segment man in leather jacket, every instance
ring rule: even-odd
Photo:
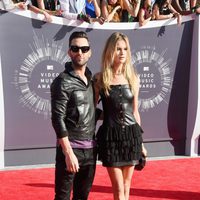
[[[96,166],[96,146],[94,138],[95,136],[95,113],[93,89],[91,80],[92,76],[91,72],[87,67],[87,63],[91,55],[91,50],[89,44],[88,38],[85,32],[73,32],[69,39],[69,47],[68,54],[72,61],[65,64],[65,69],[53,82],[51,86],[52,121],[53,126],[57,136],[56,164],[55,175],[55,200],[69,200],[72,186],[73,188],[73,200],[87,200],[93,182]]]

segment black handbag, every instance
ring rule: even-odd
[[[145,166],[146,164],[146,158],[143,154],[142,156],[139,160],[139,162],[136,166],[135,164],[135,170],[141,171]]]

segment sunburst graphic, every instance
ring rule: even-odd
[[[33,40],[33,44],[29,44],[32,51],[24,60],[18,70],[15,71],[14,80],[15,87],[20,90],[19,103],[24,107],[26,107],[32,111],[37,114],[43,115],[46,120],[49,117],[51,112],[50,95],[50,86],[53,80],[63,69],[65,62],[69,61],[69,57],[66,55],[66,51],[63,51],[63,44],[58,44],[53,41],[50,42],[42,36],[40,40],[36,34],[34,34]]]
[[[140,88],[139,107],[140,111],[147,111],[154,108],[162,102],[163,102],[167,103],[166,99],[167,95],[171,92],[172,84],[173,80],[171,67],[170,64],[172,60],[168,58],[166,61],[165,55],[167,51],[167,49],[163,50],[160,54],[156,52],[156,48],[154,47],[142,47],[142,49],[141,50],[136,52],[132,57],[132,63],[135,65],[139,75],[140,79]]]

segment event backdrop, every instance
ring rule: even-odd
[[[50,94],[50,85],[53,80],[60,72],[64,70],[64,63],[70,59],[67,55],[68,43],[68,38],[73,31],[86,31],[90,39],[92,51],[92,57],[88,65],[94,74],[100,70],[101,55],[106,40],[113,32],[118,31],[125,33],[129,38],[132,51],[132,61],[136,68],[140,76],[141,83],[139,99],[139,109],[141,116],[144,133],[143,137],[148,149],[150,156],[177,155],[184,155],[185,149],[187,111],[191,48],[194,20],[186,20],[180,27],[176,23],[160,26],[154,26],[150,28],[129,28],[133,25],[127,23],[127,29],[117,28],[111,24],[108,28],[93,28],[92,25],[83,27],[66,24],[46,23],[42,20],[21,16],[14,13],[6,12],[1,12],[0,19],[0,50],[3,85],[3,91],[5,115],[5,165],[43,163],[51,163],[54,159],[54,153],[56,141],[56,137],[51,125]],[[33,154],[34,150],[38,154]]]

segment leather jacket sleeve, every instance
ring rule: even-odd
[[[68,131],[66,126],[65,121],[67,110],[67,106],[66,106],[69,99],[69,96],[67,92],[68,91],[66,87],[65,80],[59,77],[52,83],[51,88],[51,98],[52,120],[52,124],[57,136],[57,138],[64,138],[62,137],[68,136]]]

